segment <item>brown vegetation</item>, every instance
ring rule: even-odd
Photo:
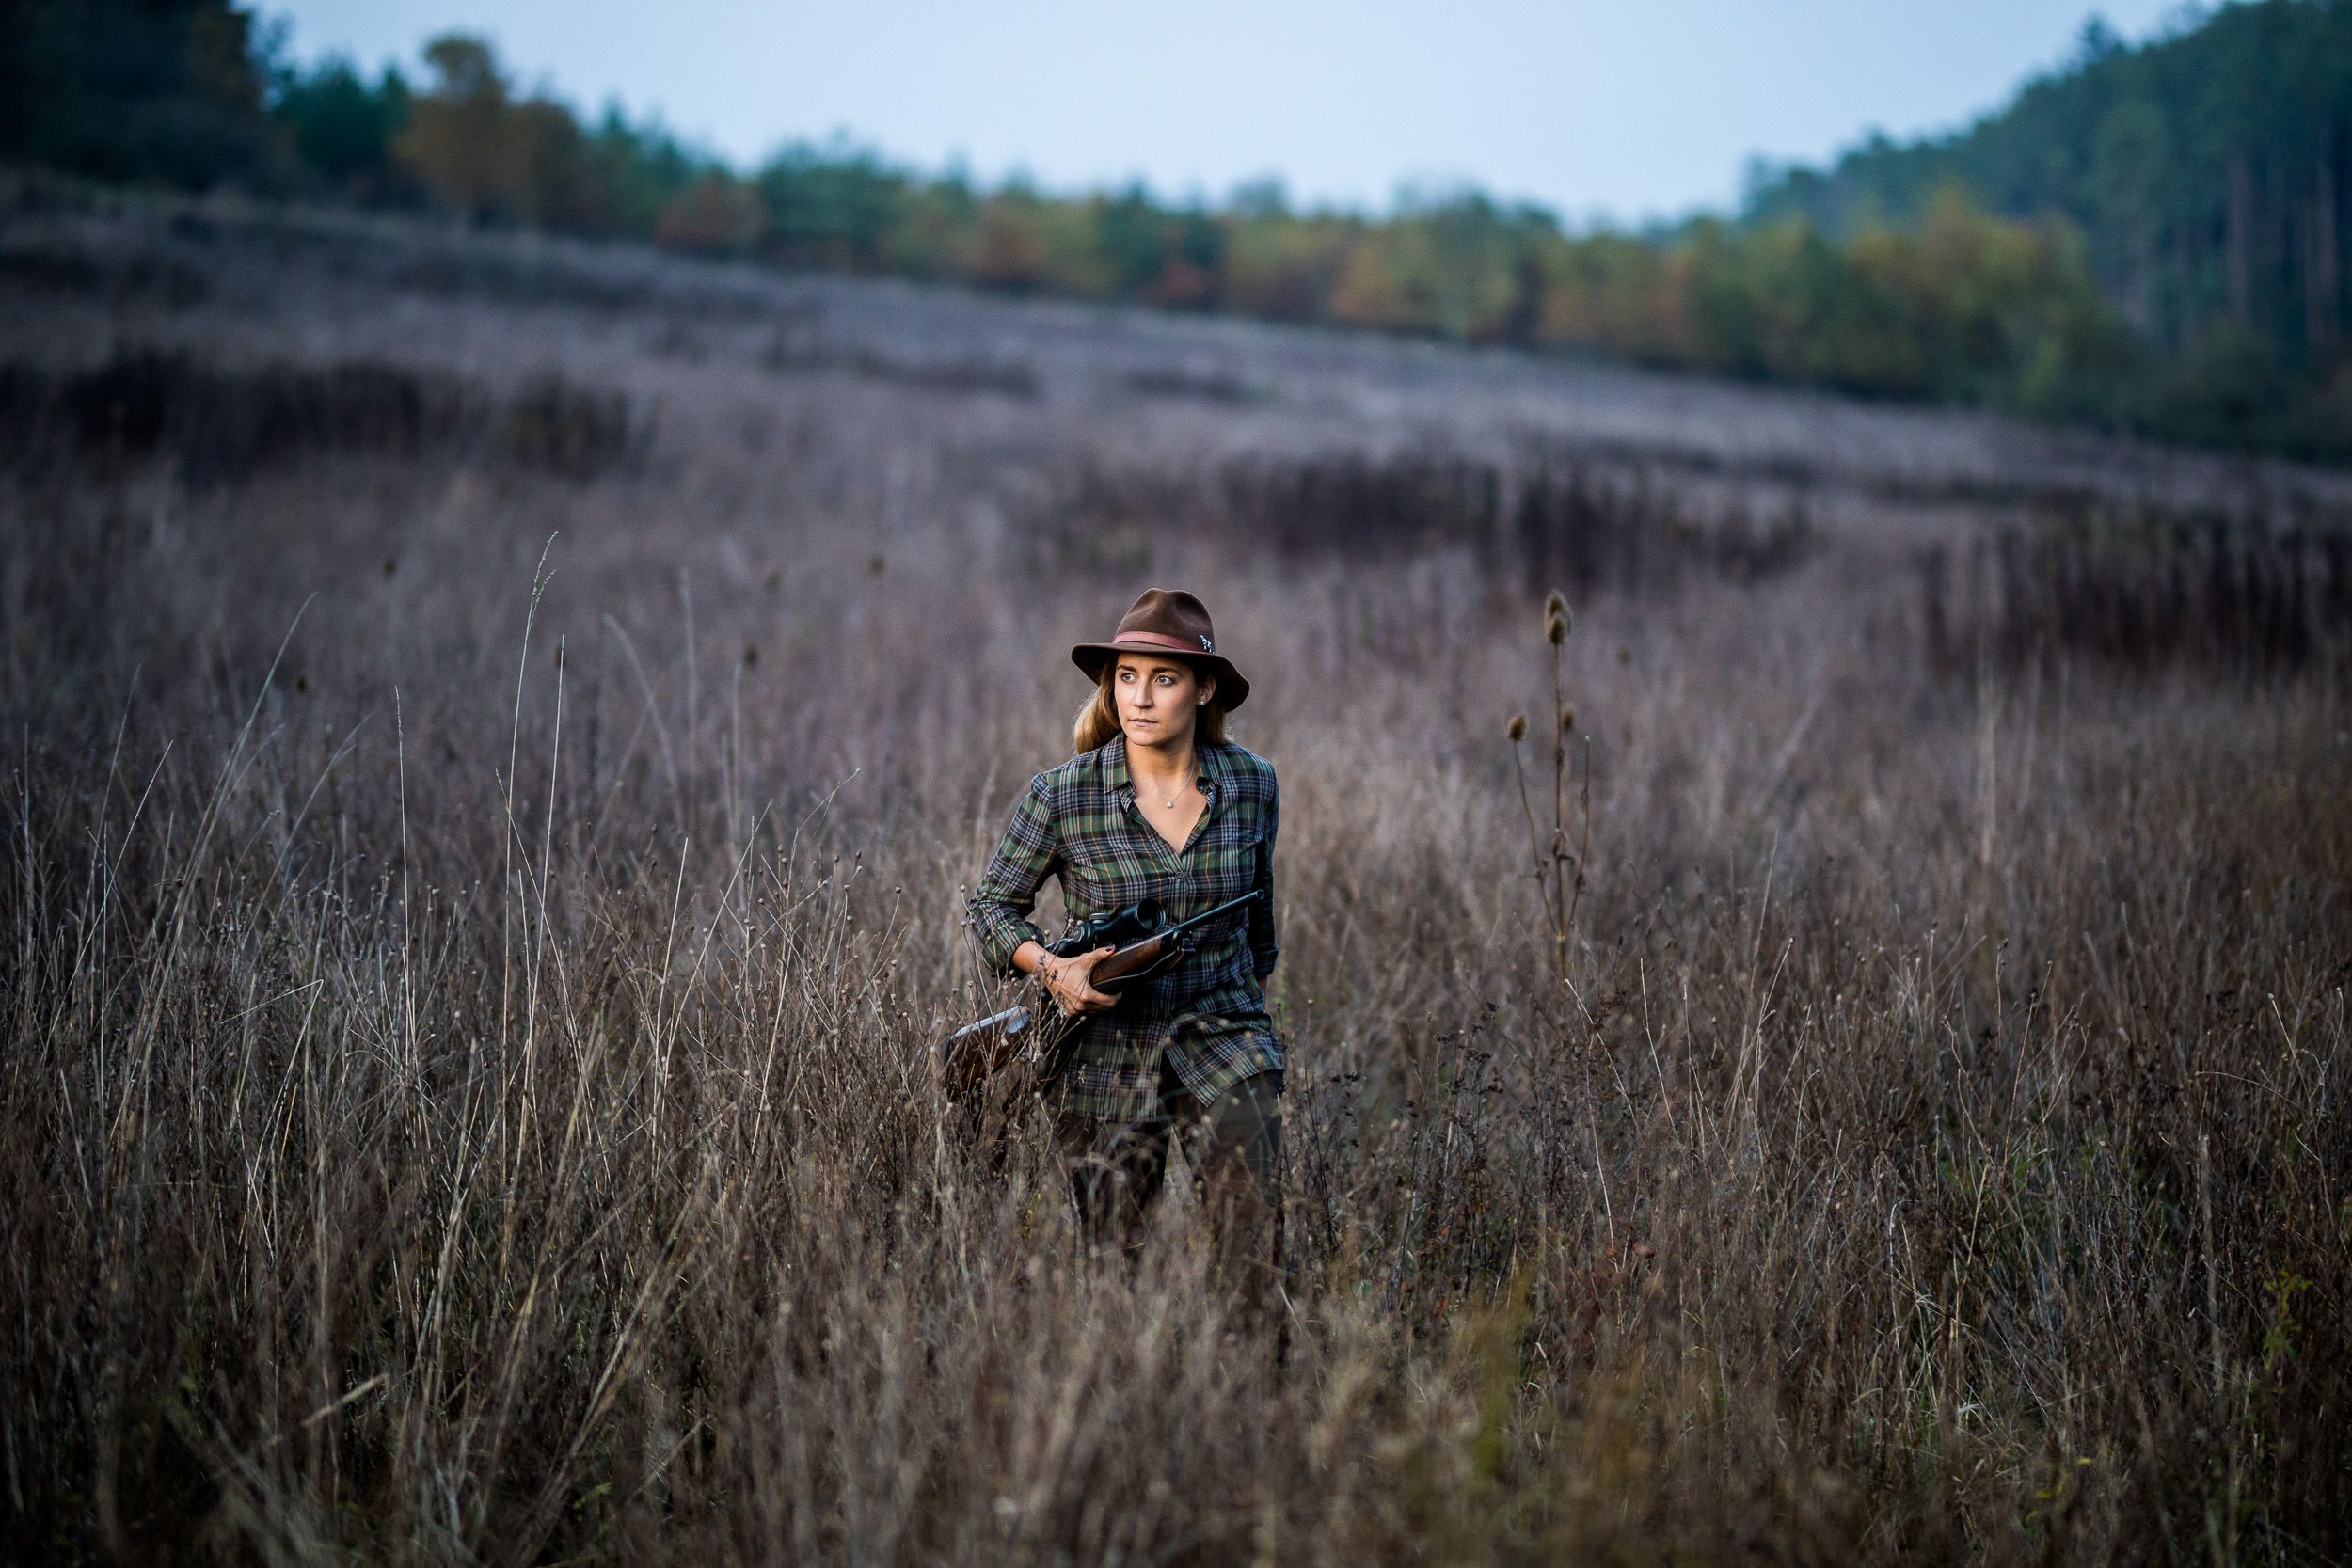
[[[0,363],[0,420],[6,420],[6,459],[12,467],[36,468],[61,462],[166,459],[187,483],[201,485],[246,477],[262,468],[326,453],[373,453],[396,459],[466,452],[585,480],[632,458],[648,435],[627,395],[576,387],[558,374],[540,376],[503,399],[485,398],[456,380],[373,360],[349,360],[320,366],[277,363],[238,371],[199,364],[184,354],[130,349],[87,369],[59,372],[39,365]]]
[[[1945,546],[1929,546],[1921,555],[1922,627],[1930,661],[1951,671],[1989,658],[2012,671],[2027,666],[2058,667],[2071,655],[2138,673],[2188,662],[2260,675],[2319,665],[2339,668],[2352,634],[2352,531],[2232,528],[2217,519],[2111,517],[2095,511],[2029,532],[2013,527],[1973,542],[1957,574]]]
[[[151,349],[244,396],[382,364],[514,414],[547,375],[629,416],[644,451],[582,481],[562,438],[551,473],[492,443],[282,440],[199,487],[173,445],[67,445],[0,467],[0,709],[10,779],[0,942],[0,1480],[9,1554],[40,1559],[927,1561],[2326,1560],[2345,1551],[2352,1277],[2352,791],[2344,619],[2295,661],[2205,657],[2203,631],[2132,670],[2063,635],[2021,660],[1936,657],[1914,563],[1921,542],[2026,525],[2058,473],[2180,517],[2280,500],[2314,536],[2340,524],[2322,476],[2163,463],[2148,453],[1629,381],[1533,382],[1510,363],[872,291],[792,295],[838,352],[784,373],[761,361],[786,303],[690,308],[748,284],[665,262],[633,310],[562,284],[608,263],[552,252],[542,303],[512,253],[458,256],[505,293],[385,284],[391,240],[356,249],[217,249],[205,309],[7,282],[8,359],[56,379]],[[1299,1278],[1286,1350],[1230,1323],[1180,1196],[1137,1272],[1083,1257],[1037,1120],[989,1168],[946,1132],[926,1044],[995,1001],[957,924],[964,886],[1080,694],[1060,650],[1150,580],[1196,587],[1256,685],[1236,734],[1282,770],[1279,1019],[1291,1039],[1286,1243]],[[864,368],[976,364],[977,345],[1034,375],[1034,396]],[[1707,541],[1797,516],[1803,542],[1746,571]],[[1696,545],[1636,581],[1616,551],[1676,519]],[[1540,747],[1566,770],[1524,809],[1508,720]],[[1647,447],[1626,432],[1677,398],[1714,413]],[[1220,377],[1268,392],[1239,402],[1150,391]],[[170,250],[129,219],[89,245]]]

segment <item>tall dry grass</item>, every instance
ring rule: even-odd
[[[308,454],[200,486],[163,457],[19,464],[0,490],[0,708],[10,759],[0,997],[0,1552],[25,1560],[1541,1562],[1624,1560],[2333,1561],[2347,1550],[2352,1017],[2352,725],[2340,656],[2277,670],[2183,657],[2117,668],[2059,638],[2035,661],[1932,657],[1908,562],[1830,529],[1771,577],[1582,585],[1559,674],[1578,723],[1556,782],[1540,723],[1523,817],[1507,716],[1554,711],[1542,596],[1510,539],[1263,553],[1225,526],[1162,519],[1139,564],[1042,555],[1005,519],[1075,474],[1028,405],[852,377],[760,439],[647,371],[660,436],[644,461],[581,483],[490,454]],[[1136,1269],[1084,1256],[1039,1117],[995,1161],[961,1144],[928,1076],[927,1042],[995,999],[958,926],[962,892],[1080,693],[1059,650],[1123,606],[1141,574],[1200,590],[1256,686],[1236,728],[1284,780],[1276,1013],[1293,1047],[1284,1194],[1296,1291],[1284,1345],[1231,1319],[1181,1190]],[[1547,786],[1577,827],[1572,862],[1549,861]]]

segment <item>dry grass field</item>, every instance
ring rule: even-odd
[[[1005,300],[231,205],[119,204],[24,187],[0,215],[0,731],[7,750],[0,987],[0,1556],[40,1561],[1429,1563],[1973,1561],[2337,1562],[2352,1554],[2352,482],[1910,411],[1415,344]],[[1276,1014],[1291,1043],[1284,1242],[1298,1287],[1280,1336],[1232,1323],[1180,1194],[1136,1269],[1085,1257],[1036,1111],[991,1146],[940,1102],[926,1045],[999,1000],[960,927],[963,896],[1027,777],[1060,758],[1082,687],[1064,652],[1153,582],[1200,591],[1257,691],[1235,728],[1284,780]],[[1555,656],[1541,607],[1557,587],[1575,617]]]

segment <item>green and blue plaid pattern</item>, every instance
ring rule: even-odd
[[[1136,809],[1123,736],[1032,778],[968,905],[968,918],[986,963],[1001,974],[1014,974],[1010,958],[1024,940],[1046,941],[1028,917],[1044,879],[1057,876],[1072,922],[1147,897],[1158,899],[1170,921],[1183,919],[1261,887],[1267,897],[1202,929],[1193,955],[1079,1025],[1062,1079],[1065,1108],[1115,1120],[1138,1120],[1153,1109],[1162,1054],[1185,1088],[1204,1106],[1244,1078],[1285,1067],[1260,983],[1276,963],[1272,868],[1279,814],[1273,765],[1236,744],[1197,747],[1205,808],[1182,851],[1170,847]]]

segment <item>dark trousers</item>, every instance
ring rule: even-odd
[[[1056,1120],[1058,1142],[1070,1171],[1081,1224],[1091,1244],[1118,1246],[1132,1258],[1140,1251],[1151,1204],[1164,1185],[1171,1145],[1180,1140],[1195,1190],[1211,1227],[1216,1273],[1253,1317],[1270,1310],[1280,1283],[1280,1073],[1260,1072],[1232,1086],[1205,1108],[1196,1101],[1163,1059],[1156,1106],[1142,1118],[1126,1124],[1063,1111]]]

